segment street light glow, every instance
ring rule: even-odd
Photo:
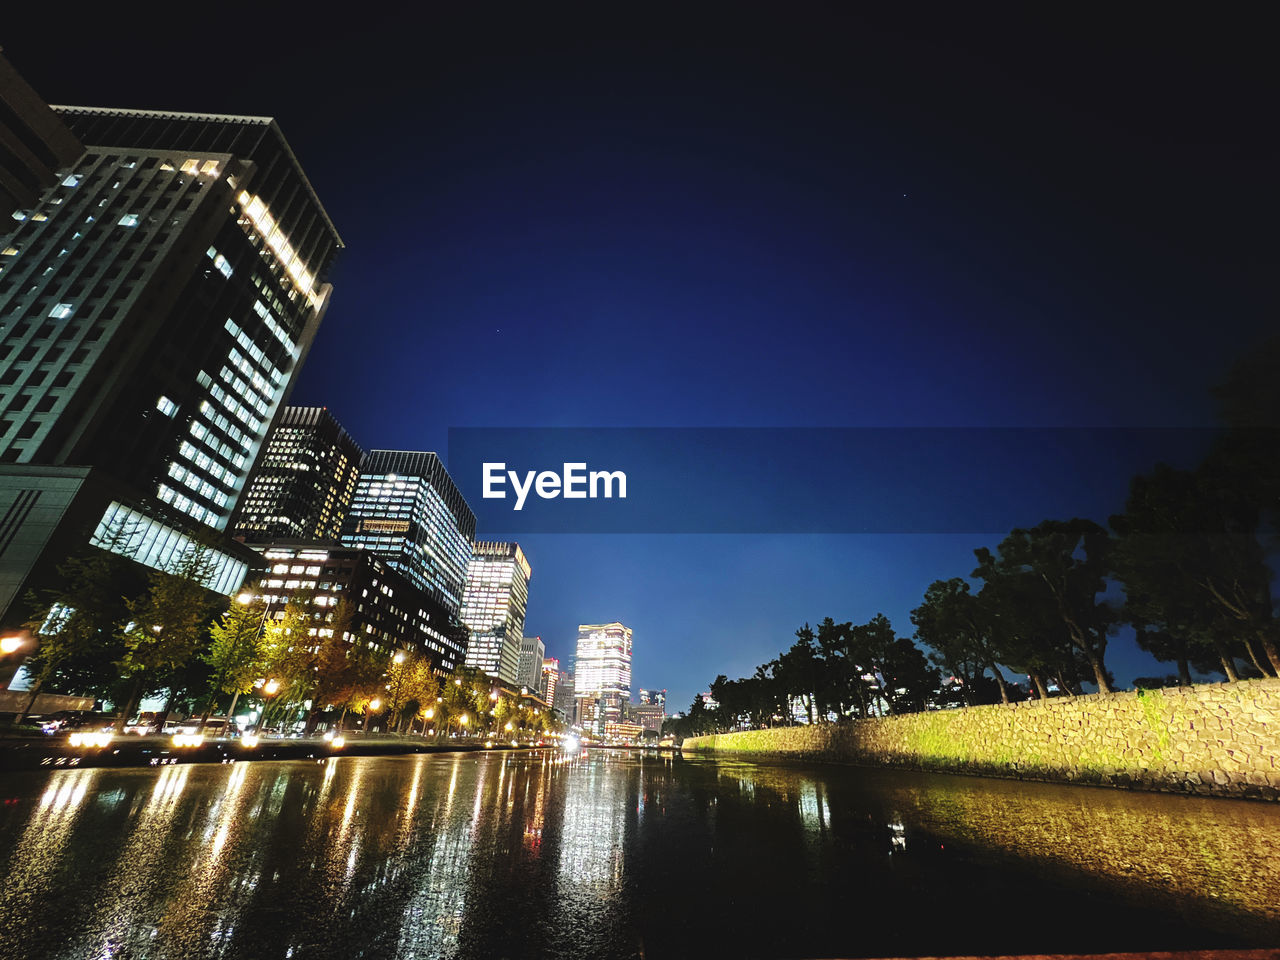
[[[10,635],[0,638],[0,653],[6,655],[14,653],[24,645],[24,639],[18,635]]]
[[[263,692],[268,696],[274,696],[278,691],[280,687],[280,682],[273,678],[267,680],[263,686]]]

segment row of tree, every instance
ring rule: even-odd
[[[697,696],[686,715],[666,721],[663,732],[682,737],[746,727],[761,727],[921,711],[938,689],[941,677],[914,642],[897,635],[888,618],[880,613],[866,624],[838,623],[827,617],[814,631],[808,624],[796,632],[796,642],[777,658],[757,668],[752,676],[732,681],[722,674],[712,682],[709,692],[710,704]]]
[[[1107,664],[1108,643],[1123,626],[1133,628],[1139,646],[1176,668],[1175,676],[1136,679],[1138,685],[1191,684],[1196,674],[1220,674],[1229,680],[1280,675],[1280,622],[1276,614],[1268,552],[1275,547],[1280,505],[1280,342],[1277,338],[1239,364],[1217,394],[1225,428],[1202,461],[1190,470],[1162,464],[1132,480],[1123,512],[1111,516],[1107,528],[1089,519],[1049,520],[1029,529],[1015,529],[994,548],[975,549],[976,566],[968,576],[934,581],[911,614],[915,638],[929,650],[928,658],[908,639],[896,636],[883,615],[860,627],[824,620],[815,634],[806,624],[792,648],[748,677],[731,682],[721,675],[710,689],[718,708],[709,710],[700,697],[671,730],[684,734],[793,721],[797,702],[810,722],[867,715],[873,689],[889,712],[921,709],[938,680],[934,666],[960,681],[955,687],[969,704],[1015,697],[1005,672],[1027,676],[1033,696],[1080,694],[1087,683],[1106,693],[1116,686]]]
[[[28,712],[42,690],[50,687],[94,697],[115,705],[117,730],[123,730],[144,698],[163,693],[167,703],[156,719],[159,725],[173,711],[207,720],[213,712],[233,714],[241,697],[251,696],[261,711],[261,726],[302,724],[309,734],[323,722],[341,726],[350,712],[364,716],[365,726],[427,734],[534,734],[556,729],[552,715],[497,687],[484,673],[461,666],[441,680],[427,657],[416,650],[390,651],[369,646],[353,635],[351,602],[297,592],[281,607],[271,608],[261,597],[246,593],[230,601],[208,591],[213,555],[208,545],[193,542],[163,570],[150,570],[143,581],[129,555],[130,531],[122,529],[111,535],[112,542],[66,561],[59,569],[61,588],[29,599],[34,614],[26,626],[40,644],[26,665],[32,680]]]

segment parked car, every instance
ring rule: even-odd
[[[43,733],[51,735],[76,731],[98,730],[112,725],[114,719],[96,711],[59,711],[36,719]]]

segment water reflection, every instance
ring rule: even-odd
[[[0,957],[591,957],[890,955],[1076,951],[1234,945],[1280,935],[1280,807],[847,768],[765,766],[589,750],[587,754],[469,754],[218,765],[178,765],[149,770],[84,769],[9,777],[0,816],[0,866],[7,878],[0,899]]]

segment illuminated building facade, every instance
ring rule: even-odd
[[[614,741],[631,742],[638,740],[642,737],[644,728],[640,724],[624,721],[607,720],[603,725],[603,734],[606,739]]]
[[[427,656],[435,673],[442,677],[452,672],[464,656],[466,632],[441,604],[385,561],[365,550],[312,544],[271,543],[260,547],[268,570],[249,592],[266,600],[268,616],[282,617],[289,599],[302,593],[315,608],[313,634],[319,641],[327,630],[343,629],[346,642],[359,643],[390,657],[396,650],[417,651]],[[339,605],[345,599],[349,606],[344,610]]]
[[[666,720],[665,705],[657,703],[641,703],[633,706],[632,713],[636,722],[645,729],[650,730],[660,731],[664,720]]]
[[[540,693],[543,700],[554,708],[556,704],[556,693],[560,681],[559,660],[554,658],[543,658],[541,672]]]
[[[250,543],[290,540],[337,541],[355,493],[363,452],[326,408],[288,406],[270,435],[244,499],[235,526],[235,533]]]
[[[325,279],[342,242],[274,120],[268,118],[59,106],[53,109],[86,149],[31,206],[18,212],[0,237],[0,514],[9,517],[9,545],[0,556],[0,604],[6,624],[16,619],[14,599],[51,576],[54,564],[90,543],[115,549],[149,566],[165,566],[197,535],[216,537],[217,591],[237,588],[253,555],[225,537],[255,462],[325,313],[332,289]]]
[[[604,624],[580,625],[575,660],[575,722],[602,735],[606,723],[623,722],[631,688],[632,630],[618,622]]]
[[[531,568],[518,544],[509,542],[482,541],[475,544],[468,570],[464,600],[460,616],[471,632],[465,665],[481,670],[507,684],[517,685],[520,676],[521,650]]]
[[[638,692],[638,703],[642,705],[658,705],[665,706],[667,690],[645,689],[641,688]]]
[[[476,528],[475,517],[435,452],[372,450],[366,455],[341,537],[343,545],[367,549],[381,557],[440,602],[456,617],[460,612]]]
[[[518,672],[516,680],[517,684],[541,695],[542,666],[545,659],[545,645],[540,637],[524,637],[521,642]]]

